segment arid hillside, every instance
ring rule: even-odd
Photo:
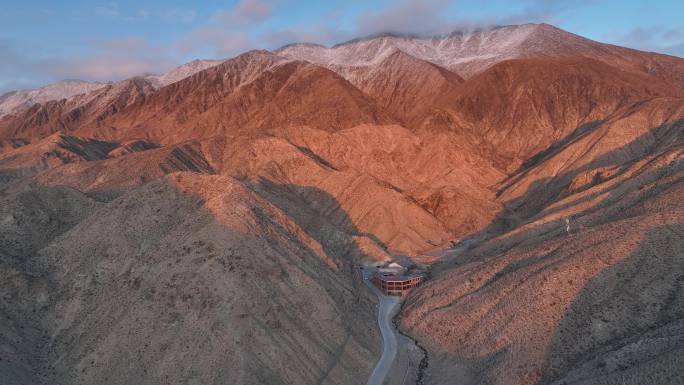
[[[86,126],[90,127],[99,125],[101,120],[117,112],[128,105],[140,101],[155,90],[148,80],[141,78],[133,78],[113,84],[107,85],[92,92],[84,94],[80,94],[68,99],[51,100],[43,103],[38,103],[25,110],[13,115],[6,115],[0,119],[0,150],[6,150],[10,143],[23,143],[48,136],[56,132],[68,132],[73,130],[77,127]]]
[[[380,342],[373,326],[374,317],[370,297],[353,272],[351,263],[362,255],[352,238],[324,221],[317,221],[316,233],[299,225],[292,217],[231,177],[189,172],[178,172],[130,189],[110,201],[96,200],[69,187],[44,186],[40,182],[3,191],[2,205],[3,295],[22,294],[3,298],[2,347],[11,354],[2,356],[2,382],[9,384],[40,383],[102,383],[161,382],[184,383],[361,383],[357,373],[369,373]],[[298,201],[287,201],[288,210],[297,210]]]
[[[365,384],[382,349],[372,294],[360,280],[354,265],[446,248],[442,258],[430,268],[431,280],[408,297],[395,322],[428,352],[420,376],[424,384],[678,384],[682,382],[682,307],[684,194],[684,59],[603,45],[543,24],[500,28],[468,36],[454,34],[442,42],[386,36],[358,40],[333,47],[293,45],[274,52],[251,51],[222,62],[192,62],[164,75],[131,78],[59,100],[41,101],[0,117],[0,311],[0,384]]]
[[[563,191],[555,189],[556,183],[568,183],[565,174],[550,178],[544,193],[535,190],[523,199],[537,214],[518,222],[508,231],[464,252],[458,252],[436,269],[434,279],[411,298],[401,316],[402,326],[428,348],[431,359],[425,383],[442,384],[455,377],[463,384],[498,384],[521,383],[558,384],[568,383],[589,384],[675,384],[681,382],[684,308],[678,298],[682,295],[684,231],[681,197],[684,192],[683,126],[681,121],[667,127],[669,133],[658,139],[639,159],[611,165],[621,151],[639,144],[629,143],[609,156],[598,157],[587,167],[594,176],[577,178]],[[537,199],[546,204],[539,208]]]

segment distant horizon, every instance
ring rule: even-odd
[[[208,1],[196,4],[179,0],[169,1],[154,0],[141,4],[132,0],[93,2],[66,0],[57,4],[44,0],[29,0],[23,3],[7,5],[0,17],[0,55],[4,59],[0,66],[0,95],[10,90],[33,89],[66,79],[100,82],[116,81],[145,74],[160,74],[193,60],[224,60],[253,49],[277,50],[291,44],[311,44],[329,47],[383,35],[422,37],[444,36],[459,31],[471,31],[513,25],[545,23],[586,38],[604,43],[680,57],[684,57],[684,30],[678,17],[684,13],[684,5],[674,1],[658,1],[647,4],[634,0],[623,1],[575,0],[560,3],[537,0],[487,0],[479,3],[438,0],[377,0],[368,2],[265,0]]]

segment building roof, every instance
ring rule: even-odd
[[[395,263],[394,263],[384,266],[378,267],[378,269],[393,270],[401,270],[405,268],[400,265]]]
[[[411,260],[410,258],[406,257],[402,257],[395,260],[394,264],[395,263],[405,268],[412,268],[416,266],[416,263]]]
[[[375,277],[383,281],[388,282],[404,282],[415,278],[419,278],[423,276],[421,274],[401,275],[388,275],[376,274]]]

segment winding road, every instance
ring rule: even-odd
[[[365,284],[375,292],[378,297],[378,323],[383,340],[383,352],[377,364],[367,382],[367,385],[382,385],[394,361],[397,351],[397,337],[392,320],[395,312],[401,302],[399,297],[391,297],[385,295],[368,280],[372,274],[372,270],[367,268],[363,270],[363,279]]]

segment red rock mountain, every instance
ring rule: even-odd
[[[107,85],[90,93],[77,95],[73,98],[48,101],[43,104],[39,103],[15,115],[6,115],[0,119],[0,132],[2,145],[9,140],[29,140],[42,138],[58,131],[72,131],[79,126],[98,127],[102,120],[126,107],[143,99],[154,91],[150,82],[142,78],[133,78],[113,84]]]
[[[421,60],[398,50],[386,58],[376,66],[370,66],[357,69],[349,77],[354,84],[373,98],[382,106],[390,110],[394,116],[400,117],[405,124],[411,125],[416,118],[421,118],[430,113],[430,110],[440,106],[454,96],[463,80],[461,77],[450,71],[426,61]]]
[[[684,91],[670,82],[644,75],[623,71],[596,60],[581,58],[564,59],[532,59],[512,60],[498,64],[464,83],[459,94],[450,100],[448,126],[470,131],[480,141],[484,142],[492,155],[501,157],[505,171],[510,172],[524,160],[565,138],[580,127],[600,123],[620,111],[639,111],[644,101],[662,98],[682,99]],[[661,123],[656,121],[652,127]]]
[[[437,38],[378,36],[333,46],[291,45],[274,52],[251,51],[223,62],[191,65],[167,85],[144,78],[133,78],[65,99],[44,101],[0,118],[0,311],[0,348],[11,353],[0,361],[0,383],[235,383],[364,384],[380,349],[371,296],[359,280],[353,264],[389,259],[393,255],[422,255],[455,239],[461,242],[431,268],[431,280],[412,294],[395,320],[427,351],[421,371],[425,383],[503,384],[676,383],[682,379],[681,284],[684,274],[681,194],[684,188],[684,59],[597,43],[544,24],[504,27]]]

